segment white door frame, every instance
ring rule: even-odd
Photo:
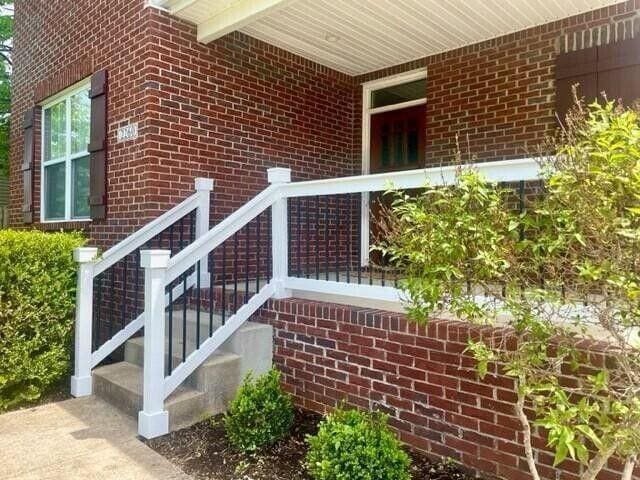
[[[390,111],[426,104],[426,97],[396,104],[371,109],[371,97],[373,91],[392,86],[422,79],[427,77],[427,67],[363,83],[362,104],[362,149],[361,162],[363,175],[370,174],[370,154],[371,116],[375,114]],[[362,192],[361,222],[361,266],[368,266],[369,262],[370,234],[370,205],[368,192]]]

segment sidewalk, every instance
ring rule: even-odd
[[[136,437],[136,425],[134,421],[109,405],[94,397],[84,397],[8,413],[0,415],[0,476],[3,480],[14,479],[24,479],[43,480],[47,479],[154,480],[189,480],[190,478],[167,460],[149,448]]]

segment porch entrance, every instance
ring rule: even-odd
[[[363,174],[376,173],[387,173],[424,167],[426,152],[426,103],[427,73],[425,68],[399,75],[369,82],[363,85],[363,135],[362,170]],[[382,191],[363,196],[362,232],[370,232],[370,235],[361,235],[362,265],[383,264],[383,260],[377,254],[370,254],[370,246],[380,235],[380,227],[377,221],[391,202],[391,198],[384,196]]]

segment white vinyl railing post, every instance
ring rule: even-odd
[[[143,437],[148,439],[167,434],[169,430],[169,422],[168,413],[164,408],[164,384],[165,360],[164,356],[165,334],[165,285],[166,271],[171,252],[167,250],[146,250],[141,252],[141,267],[145,269],[144,302],[144,349],[143,372],[143,410],[138,413],[138,433]]]
[[[92,391],[91,364],[92,345],[93,293],[94,263],[98,253],[97,248],[90,247],[74,248],[73,255],[74,259],[78,264],[77,279],[75,325],[75,349],[74,374],[71,378],[70,392],[74,397],[78,397],[91,395]]]
[[[197,239],[208,233],[210,226],[210,202],[211,193],[214,187],[213,179],[205,178],[195,178],[195,189],[198,195],[198,202],[196,212],[195,239]],[[209,278],[208,257],[204,257],[200,263],[200,279],[201,285],[205,286],[209,285]]]
[[[274,298],[287,298],[291,296],[291,291],[284,288],[285,279],[288,275],[288,246],[289,242],[287,224],[288,226],[288,215],[287,198],[281,197],[272,204],[272,259],[273,265],[272,270],[275,289]],[[267,170],[269,183],[273,185],[282,185],[291,182],[291,169],[285,168],[271,168]]]

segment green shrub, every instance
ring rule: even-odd
[[[50,233],[27,231],[0,230],[0,411],[25,402],[36,400],[48,387],[61,379],[69,370],[71,337],[75,297],[75,276],[76,266],[72,257],[72,250],[85,242],[80,234]]]
[[[294,418],[293,405],[289,395],[283,391],[280,385],[280,372],[274,369],[256,379],[249,373],[226,414],[224,420],[227,435],[232,444],[238,449],[245,452],[251,452],[272,444],[286,435],[292,426]]]
[[[410,476],[409,470],[410,460],[397,439],[387,426],[387,417],[379,413],[363,413],[356,410],[337,409],[320,423],[318,434],[306,438],[309,445],[306,461],[308,471],[315,480],[408,480]]]

